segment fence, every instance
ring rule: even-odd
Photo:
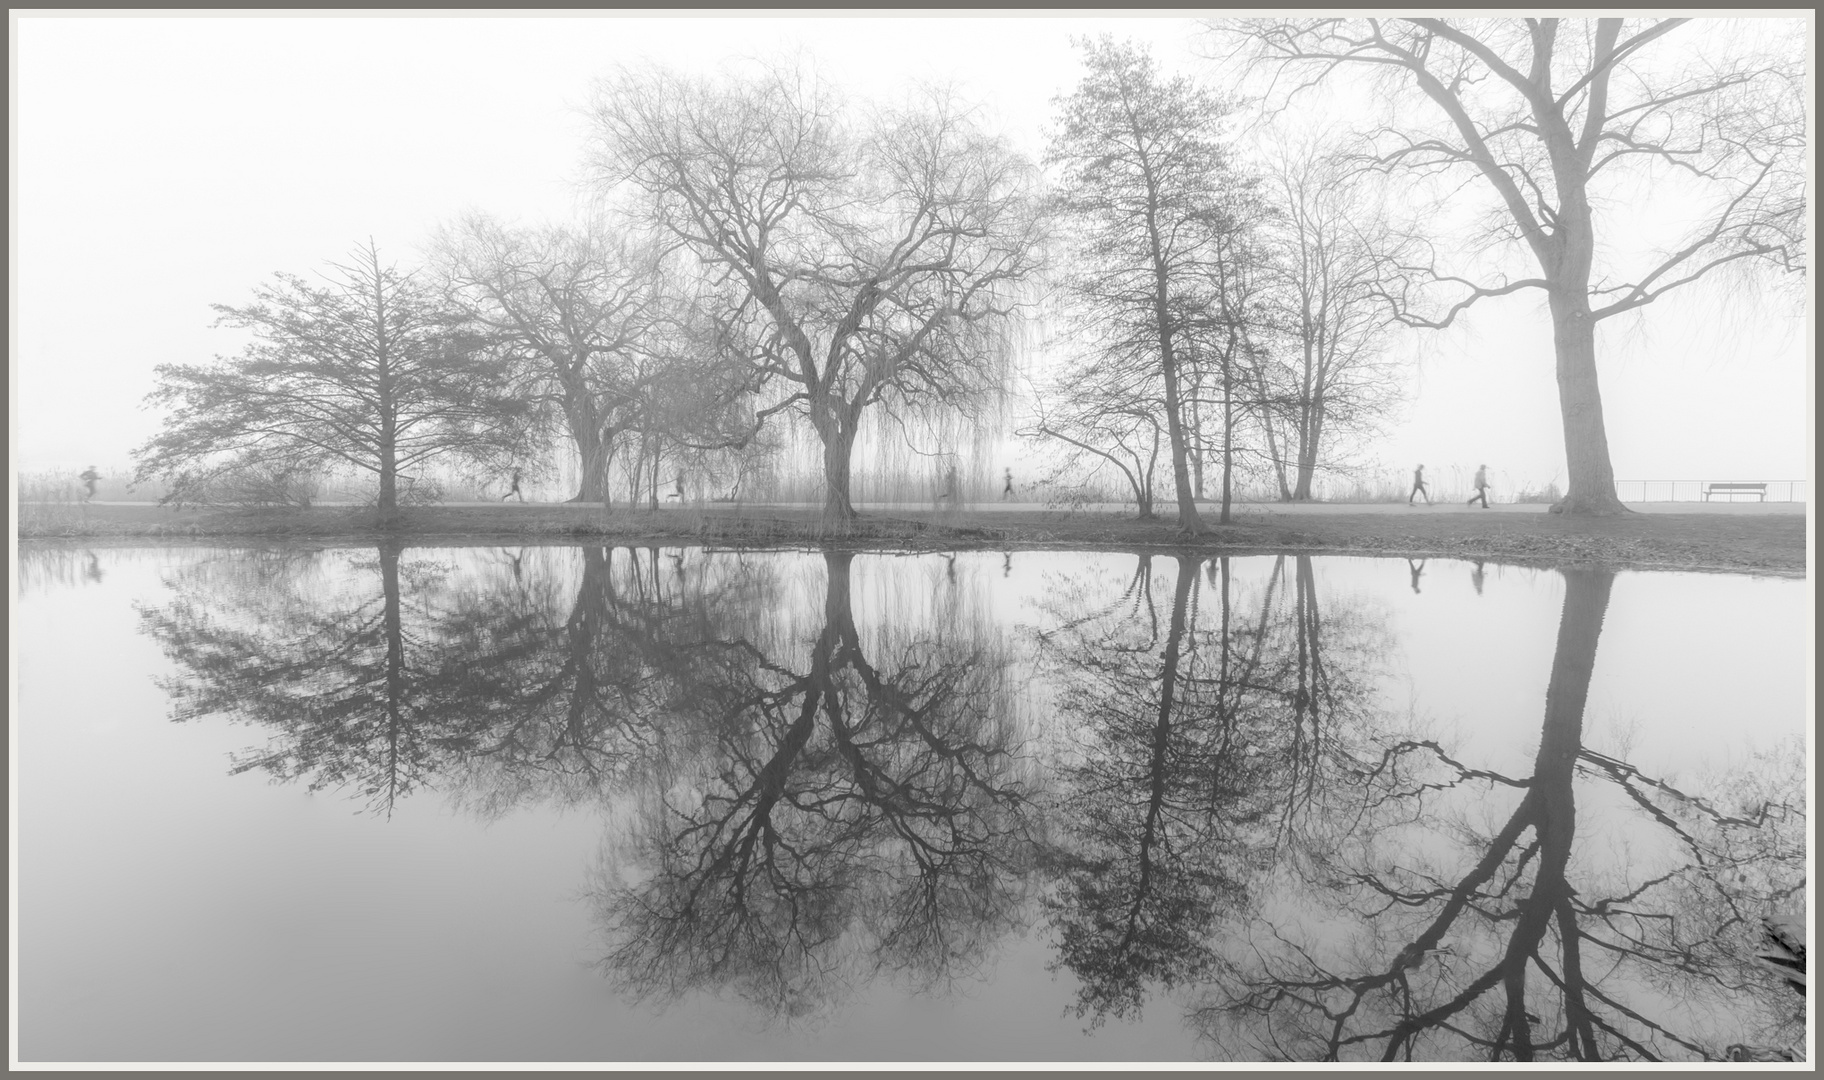
[[[1623,502],[1702,502],[1704,489],[1711,483],[1729,483],[1723,480],[1709,481],[1635,480],[1616,482],[1617,494]],[[1766,481],[1765,502],[1807,502],[1809,480],[1792,481]],[[1732,498],[1752,500],[1752,496],[1718,494],[1710,501],[1726,501]]]

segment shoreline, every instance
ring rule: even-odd
[[[826,547],[889,550],[1145,550],[1230,555],[1288,552],[1350,556],[1472,559],[1535,566],[1605,565],[1620,568],[1806,576],[1805,516],[1794,510],[1725,513],[1656,511],[1611,518],[1569,519],[1530,507],[1505,507],[1487,514],[1423,508],[1406,513],[1377,506],[1298,506],[1295,511],[1247,503],[1228,525],[1212,524],[1197,538],[1181,535],[1171,520],[1140,522],[1128,515],[1089,511],[1025,510],[865,511],[844,535],[824,530],[818,511],[800,508],[612,510],[564,504],[417,507],[403,510],[396,528],[379,529],[371,509],[338,506],[284,511],[174,510],[149,503],[62,507],[60,514],[22,514],[17,540],[24,545],[155,546],[186,544],[305,542],[342,545],[392,542],[412,546],[599,544],[622,546]]]

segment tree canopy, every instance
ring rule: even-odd
[[[382,262],[371,242],[338,265],[321,285],[281,272],[273,284],[256,288],[254,302],[243,307],[217,306],[220,324],[251,331],[254,339],[239,356],[201,365],[161,364],[148,403],[171,408],[163,431],[136,451],[138,479],[162,479],[168,486],[167,501],[187,501],[226,475],[255,466],[290,471],[344,466],[376,477],[380,514],[390,517],[397,509],[399,479],[430,459],[446,456],[486,459],[511,456],[524,445],[528,402],[508,392],[500,357],[460,313],[447,308],[425,283]]]

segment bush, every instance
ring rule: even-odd
[[[196,501],[212,505],[237,507],[247,509],[308,508],[317,496],[319,483],[315,476],[292,468],[260,464],[252,464],[229,469],[213,478],[198,494]]]
[[[1513,502],[1518,503],[1545,504],[1554,504],[1560,501],[1562,497],[1562,493],[1554,480],[1541,489],[1535,490],[1523,490],[1515,495]]]
[[[400,476],[396,492],[396,502],[402,507],[436,505],[445,499],[445,489],[443,484],[437,480],[429,478],[415,478]]]

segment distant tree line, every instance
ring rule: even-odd
[[[806,67],[781,62],[711,79],[654,67],[622,68],[598,83],[586,156],[599,212],[583,225],[524,229],[475,212],[440,228],[424,267],[402,272],[369,242],[315,281],[281,274],[243,306],[218,306],[220,321],[254,337],[237,357],[159,367],[150,402],[167,410],[166,427],[136,452],[139,480],[161,479],[179,502],[262,486],[300,492],[299,478],[330,469],[372,476],[381,516],[435,495],[421,469],[435,460],[497,475],[550,473],[552,448],[568,443],[579,466],[574,500],[612,504],[619,476],[628,503],[650,502],[687,468],[729,499],[777,461],[783,423],[798,417],[820,446],[825,522],[838,529],[854,519],[853,457],[869,431],[939,457],[929,432],[991,424],[1010,396],[1035,325],[1062,327],[1017,431],[1050,458],[1056,484],[1116,475],[1145,519],[1164,483],[1186,532],[1203,527],[1199,499],[1215,499],[1226,522],[1240,474],[1290,500],[1305,499],[1351,437],[1374,431],[1405,391],[1390,336],[1399,326],[1444,327],[1477,300],[1538,287],[1550,298],[1571,486],[1559,509],[1604,514],[1618,509],[1595,375],[1594,324],[1728,266],[1803,268],[1802,112],[1792,105],[1801,63],[1776,43],[1751,42],[1700,72],[1655,59],[1654,45],[1686,20],[1255,20],[1210,25],[1212,39],[1240,45],[1220,70],[1234,87],[1248,71],[1313,72],[1302,89],[1370,64],[1391,101],[1411,87],[1449,122],[1435,132],[1407,113],[1377,134],[1261,127],[1242,140],[1240,98],[1161,69],[1142,48],[1105,39],[1082,42],[1084,78],[1060,100],[1044,163],[1029,162],[951,90],[920,87],[894,103],[848,103]],[[1439,236],[1395,222],[1384,177],[1422,185],[1460,173],[1490,185],[1504,209],[1493,235],[1528,247],[1541,276],[1491,283],[1438,264]],[[1671,256],[1597,277],[1595,177],[1625,171],[1649,193],[1706,198],[1717,209]],[[1469,291],[1441,307],[1437,289]]]

